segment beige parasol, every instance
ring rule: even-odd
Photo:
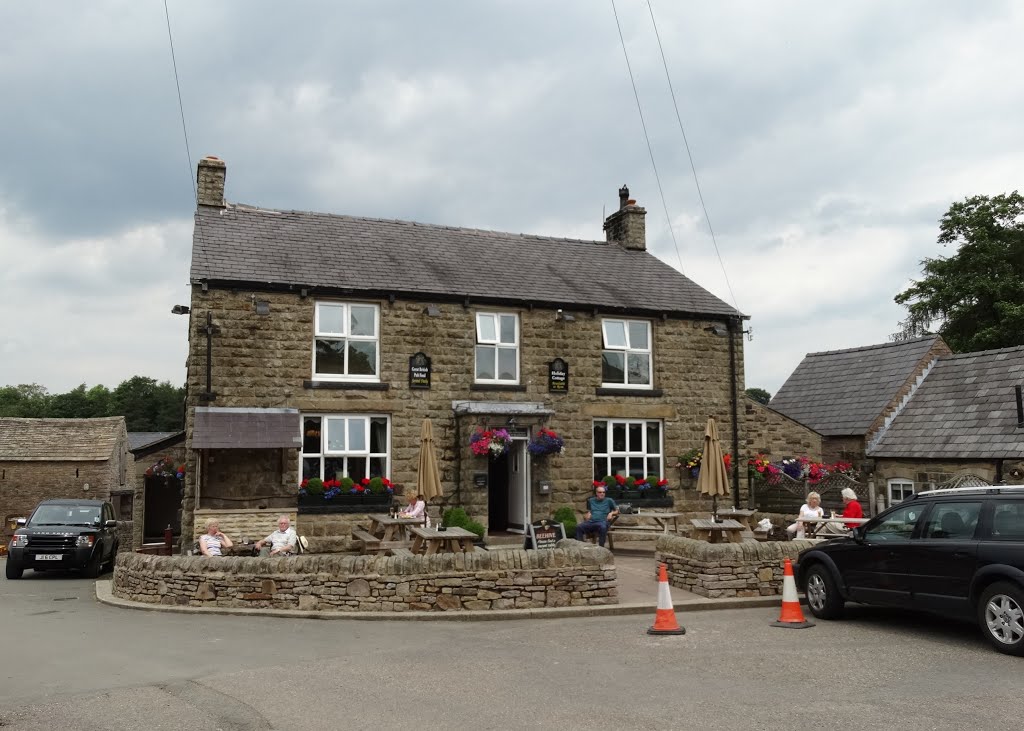
[[[418,468],[417,483],[417,492],[423,495],[425,500],[430,501],[433,497],[442,497],[442,490],[438,464],[434,443],[432,424],[430,418],[425,418],[422,423],[421,432],[421,441]]]
[[[709,416],[705,432],[701,465],[696,486],[699,493],[713,496],[713,506],[717,509],[717,496],[722,495],[727,495],[729,491],[728,478],[723,460],[723,454],[719,440],[716,422],[713,417]]]

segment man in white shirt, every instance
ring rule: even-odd
[[[277,522],[278,529],[255,544],[261,557],[296,555],[297,536],[294,530],[290,526],[290,518],[286,515],[280,515]]]

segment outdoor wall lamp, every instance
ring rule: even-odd
[[[179,315],[184,315],[190,313],[190,307],[183,305],[174,305],[171,310],[172,314]]]
[[[429,317],[438,317],[442,314],[440,310],[436,305],[431,304],[426,306],[426,308],[422,311]]]
[[[704,330],[718,337],[725,336],[728,332],[726,328],[718,324],[716,324],[711,326],[705,327]]]
[[[556,319],[565,322],[574,322],[575,318],[572,314],[566,313],[561,309],[556,310]]]

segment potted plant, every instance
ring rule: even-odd
[[[544,428],[540,428],[533,436],[527,446],[529,452],[536,457],[543,457],[554,454],[560,454],[564,453],[564,441],[557,433],[550,429]]]
[[[497,458],[507,453],[513,440],[505,429],[496,429],[492,430],[478,427],[470,439],[470,446],[473,453],[479,456],[488,456],[492,458]]]

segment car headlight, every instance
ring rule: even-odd
[[[10,544],[11,548],[26,547],[28,543],[28,536],[23,534],[14,535]]]
[[[77,539],[76,547],[92,547],[95,542],[95,535],[80,535]]]

